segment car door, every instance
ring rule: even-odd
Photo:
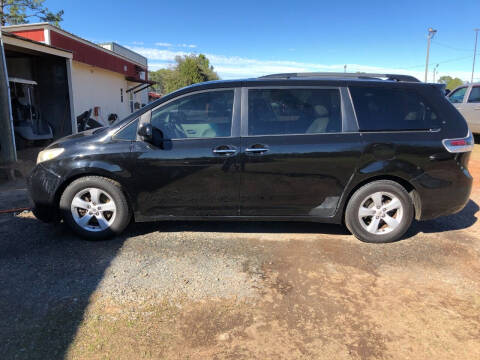
[[[471,86],[470,90],[465,98],[465,100],[461,105],[461,112],[464,117],[467,121],[470,128],[472,132],[476,133],[480,133],[480,86]]]
[[[158,219],[169,217],[216,216],[227,216],[238,215],[239,207],[239,185],[240,175],[237,163],[240,149],[239,126],[240,91],[233,89],[217,89],[190,93],[181,96],[159,106],[151,111],[150,122],[153,128],[153,142],[137,141],[134,145],[133,151],[135,158],[135,197],[137,212],[136,217],[141,220]]]
[[[242,154],[241,205],[240,212],[242,216],[303,216],[330,217],[334,215],[340,198],[356,166],[362,150],[360,135],[356,131],[353,111],[345,88],[336,87],[255,87],[242,89]]]
[[[471,116],[471,111],[469,111],[469,107],[467,102],[469,89],[466,85],[465,87],[461,87],[454,90],[448,97],[451,103],[453,104],[466,120],[473,132],[472,126],[475,126],[472,121]]]

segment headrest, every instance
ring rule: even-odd
[[[317,116],[322,117],[328,116],[328,111],[326,107],[322,105],[316,105],[315,107],[314,105],[314,110]]]

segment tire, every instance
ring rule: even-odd
[[[34,208],[32,210],[33,213],[36,218],[41,221],[46,223],[50,223],[57,222],[60,220],[58,215],[58,211],[52,207],[35,204]]]
[[[109,238],[119,234],[126,228],[130,221],[131,215],[127,200],[119,184],[111,179],[97,176],[88,176],[77,179],[67,186],[62,195],[60,201],[60,209],[63,219],[74,232],[86,239],[91,240],[99,240]]]
[[[367,184],[358,189],[352,196],[348,202],[345,214],[345,223],[347,227],[356,238],[364,242],[373,243],[384,243],[393,242],[399,240],[409,228],[412,222],[414,214],[414,208],[412,199],[404,187],[393,181],[385,180],[379,180]]]

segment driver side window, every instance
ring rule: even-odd
[[[195,138],[204,138],[227,137],[231,137],[231,131],[233,108],[234,94],[234,90],[223,90],[219,91],[208,91],[185,96],[171,102],[157,109],[152,112],[151,123],[153,128],[161,131],[164,139]]]

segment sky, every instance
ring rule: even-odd
[[[428,27],[438,30],[431,44],[428,80],[433,81],[433,68],[438,64],[438,76],[448,75],[470,80],[472,68],[475,35],[474,28],[480,28],[480,0],[442,0],[432,1],[392,0],[374,1],[370,0],[316,1],[294,0],[285,1],[253,0],[230,1],[138,0],[134,1],[118,0],[46,0],[45,5],[52,10],[65,10],[64,20],[61,25],[64,29],[93,42],[117,42],[147,57],[151,71],[172,66],[174,56],[195,53],[205,53],[222,79],[254,77],[281,72],[344,71],[345,63],[349,72],[356,71],[409,74],[424,79]],[[480,81],[480,56],[477,57],[475,80]],[[476,54],[480,54],[480,42]]]

